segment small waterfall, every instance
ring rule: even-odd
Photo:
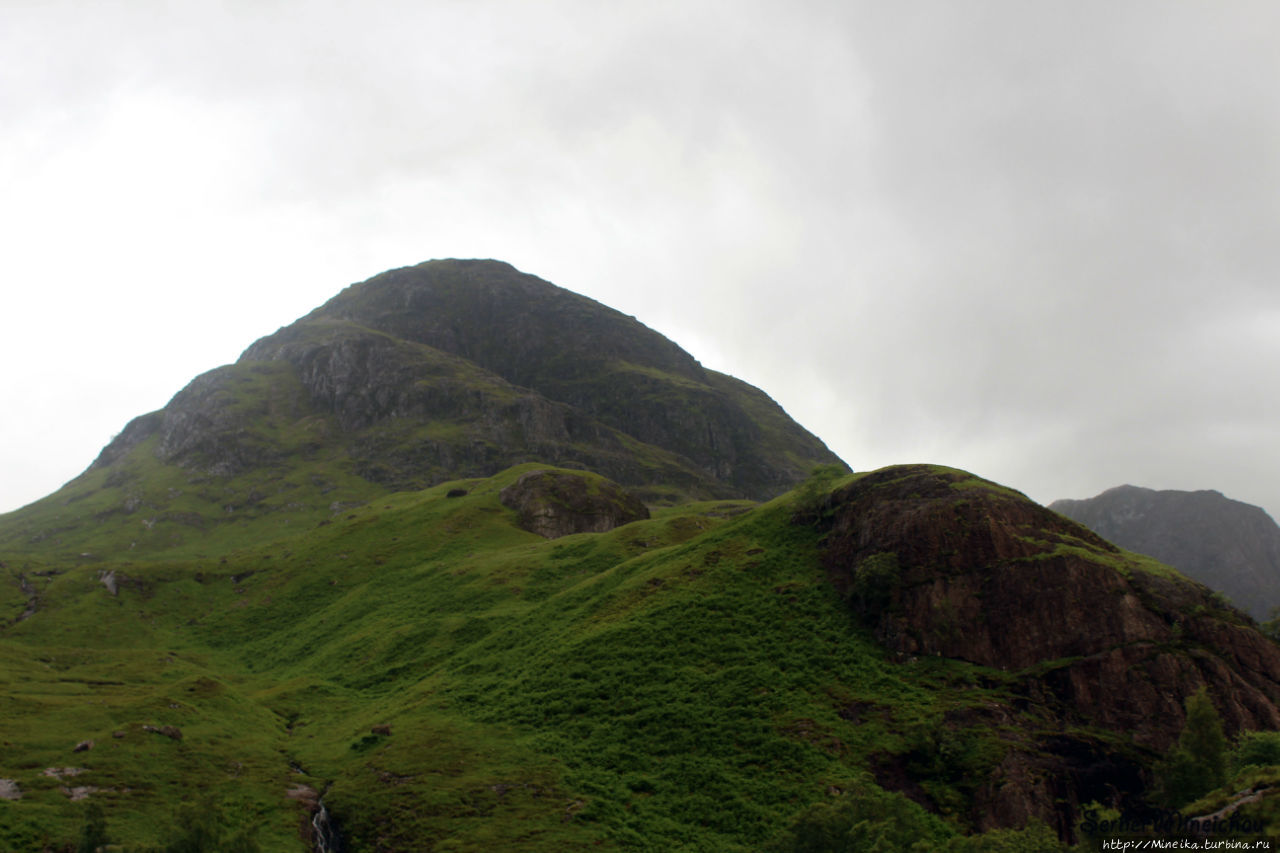
[[[311,823],[313,832],[312,836],[315,853],[341,853],[342,849],[341,839],[335,822],[328,812],[322,798],[318,803],[318,809],[313,813]]]

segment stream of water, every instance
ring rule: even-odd
[[[340,835],[321,798],[318,804],[318,808],[312,817],[313,840],[315,853],[341,853],[342,848]]]

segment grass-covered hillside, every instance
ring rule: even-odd
[[[157,846],[181,831],[180,805],[201,802],[267,850],[303,850],[307,786],[322,796],[351,850],[757,850],[777,839],[810,808],[860,796],[885,797],[940,839],[973,830],[975,789],[1004,753],[998,731],[951,722],[1005,694],[1005,674],[941,659],[894,664],[857,624],[821,574],[814,528],[791,523],[791,495],[765,505],[721,501],[686,506],[607,532],[546,540],[518,529],[497,494],[529,466],[482,480],[455,482],[343,510],[289,537],[204,558],[47,561],[25,556],[3,558],[0,609],[2,777],[12,781],[22,798],[0,803],[0,849],[37,849],[76,841],[90,804],[101,805],[112,842]],[[873,785],[877,761],[919,772],[938,816]]]
[[[1204,759],[1241,731],[1280,727],[1280,651],[1245,618],[1162,565],[1130,555],[1011,490],[941,466],[901,466],[855,475],[757,388],[709,369],[634,319],[493,261],[439,261],[378,275],[249,348],[238,362],[198,376],[164,408],[131,421],[81,477],[0,522],[0,851],[574,851],[1050,851],[1077,839],[1082,816],[1193,802],[1233,809],[1225,764]],[[1207,707],[1225,728],[1208,751],[1180,735]],[[1271,780],[1280,768],[1240,759],[1240,773]]]
[[[300,520],[277,539],[240,546],[235,526],[204,538],[205,556],[58,560],[6,553],[0,573],[1,791],[0,850],[75,849],[89,826],[122,849],[308,850],[313,813],[320,798],[349,851],[490,850],[780,851],[885,849],[1052,850],[1064,830],[1027,815],[1001,815],[996,805],[1014,770],[1071,785],[1075,769],[1054,762],[1055,744],[1068,743],[1138,775],[1113,781],[1140,788],[1159,755],[1027,692],[1045,667],[1013,672],[942,657],[893,654],[859,621],[822,566],[823,526],[805,515],[822,500],[802,489],[765,504],[723,500],[668,508],[611,531],[547,540],[523,530],[498,495],[534,465],[340,508],[304,528]],[[224,840],[204,848],[176,847],[194,828]],[[989,488],[974,480],[956,492],[966,502]],[[836,493],[855,476],[822,484]]]

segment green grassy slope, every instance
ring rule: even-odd
[[[7,686],[0,708],[0,778],[16,781],[24,797],[0,804],[0,849],[32,849],[74,840],[89,801],[102,804],[113,841],[156,845],[175,827],[174,807],[193,800],[209,801],[254,831],[263,850],[302,850],[303,807],[286,792],[303,783],[321,793],[353,850],[759,850],[808,809],[872,788],[868,766],[888,756],[919,770],[941,821],[896,794],[884,794],[941,838],[970,829],[973,790],[1009,747],[1000,730],[965,722],[964,710],[1007,698],[1006,675],[950,660],[893,664],[853,620],[820,572],[813,529],[790,523],[792,495],[764,505],[718,501],[670,509],[613,531],[547,541],[517,529],[496,495],[528,465],[488,478],[379,497],[299,533],[243,548],[232,526],[221,552],[206,538],[208,555],[87,563],[0,553],[0,677]],[[180,742],[142,727],[178,726]],[[43,771],[67,766],[84,771],[59,780]],[[99,576],[113,570],[119,594],[111,596]],[[59,789],[97,788],[78,802]],[[85,738],[96,742],[89,752],[71,752]],[[468,489],[466,497],[445,498],[448,488]],[[37,610],[19,621],[34,592]]]

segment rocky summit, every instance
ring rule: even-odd
[[[1249,618],[1173,568],[1120,547],[1011,489],[941,465],[905,465],[853,473],[757,388],[710,370],[634,319],[495,261],[436,261],[370,278],[247,349],[237,362],[198,376],[163,409],[132,420],[78,479],[0,522],[0,850],[475,851],[1058,851],[1097,848],[1096,817],[1230,815],[1254,821],[1253,837],[1274,837],[1280,819],[1280,652]]]

